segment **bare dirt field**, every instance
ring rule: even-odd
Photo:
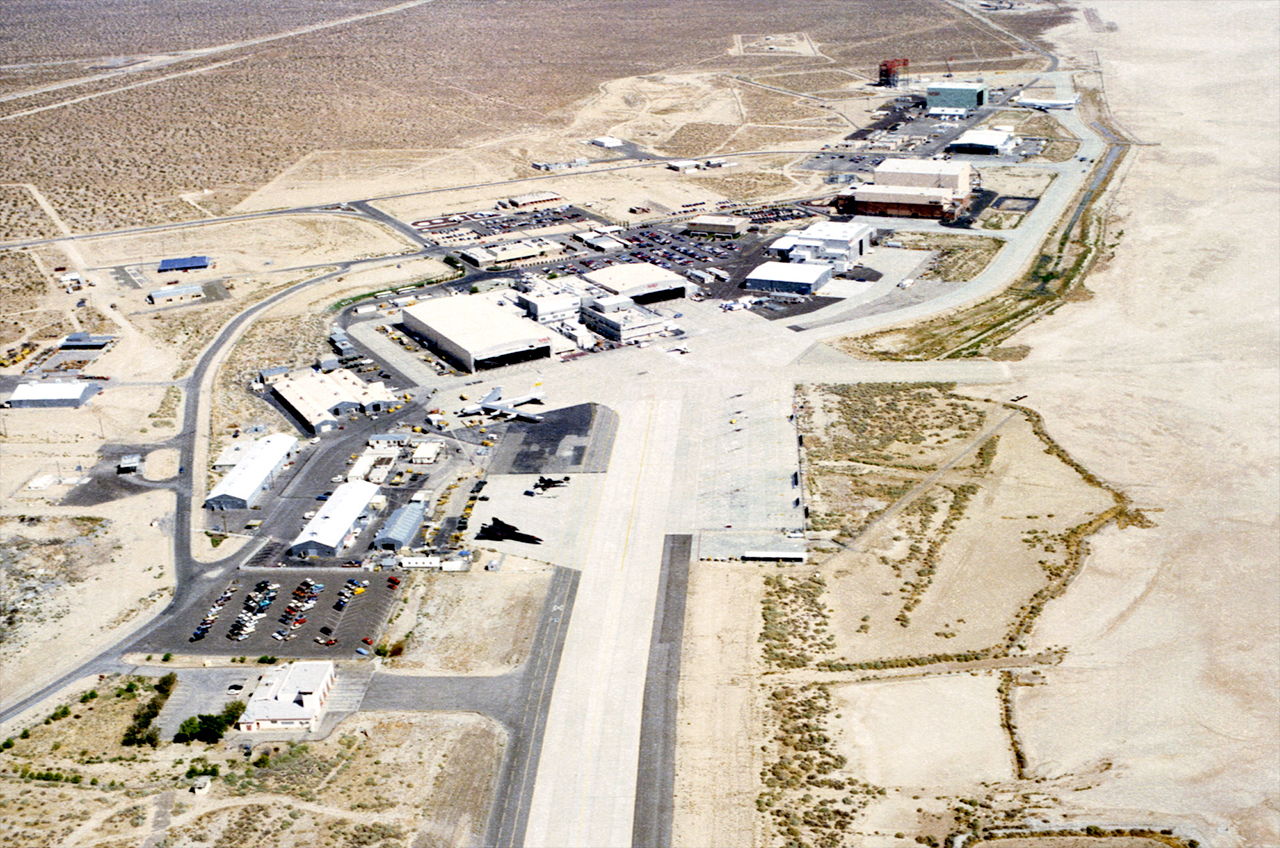
[[[229,847],[248,844],[340,848],[376,845],[401,847],[473,844],[483,829],[493,783],[505,741],[502,730],[490,720],[471,714],[364,713],[344,720],[328,738],[306,744],[258,743],[250,760],[241,755],[238,746],[160,743],[155,747],[120,744],[134,712],[157,697],[154,682],[143,678],[109,678],[81,685],[61,709],[13,736],[0,755],[0,821],[14,846],[137,845],[151,835],[172,845]],[[209,792],[198,796],[187,791],[200,773],[214,776]]]
[[[0,561],[4,564],[0,603],[5,611],[0,627],[0,673],[6,701],[17,697],[34,684],[66,671],[92,656],[98,647],[120,637],[162,608],[169,598],[173,584],[172,557],[168,533],[172,520],[173,498],[170,493],[157,491],[94,507],[81,508],[36,506],[41,515],[7,514],[0,518]],[[6,494],[19,482],[2,475]],[[10,510],[28,506],[10,498]]]
[[[922,0],[896,3],[893,17],[871,12],[875,4],[820,0],[781,7],[759,0],[747,3],[715,2],[678,10],[663,2],[575,8],[572,13],[536,0],[509,3],[479,27],[472,7],[458,0],[440,0],[381,17],[272,42],[269,49],[246,48],[129,77],[107,78],[17,102],[9,111],[64,103],[87,91],[103,95],[0,122],[0,142],[24,152],[0,164],[0,181],[38,184],[75,229],[86,230],[223,212],[305,155],[318,151],[447,148],[551,129],[571,117],[572,106],[609,80],[695,65],[753,73],[790,64],[871,68],[884,56],[909,51],[923,63],[962,53],[978,66],[1028,58],[1010,39],[941,4]],[[60,49],[70,56],[143,53],[170,38],[189,48],[367,10],[372,4],[354,2],[297,12],[297,2],[243,16],[159,14],[163,27],[138,25],[141,12],[114,7],[82,30],[79,15],[55,17],[35,4],[25,4],[18,27],[36,42],[11,47],[15,60],[44,54],[50,42],[37,33],[75,28],[80,35]],[[818,33],[817,55],[730,55],[740,32]],[[545,51],[506,51],[502,62],[478,63],[471,60],[498,45],[543,42]],[[543,52],[574,57],[573,63],[543,61]],[[146,86],[124,88],[134,78],[152,81]],[[86,34],[110,30],[99,43]],[[23,142],[40,137],[38,148]]]
[[[984,270],[1003,247],[1003,242],[997,239],[974,236],[903,232],[895,234],[895,240],[907,249],[935,251],[934,256],[919,275],[918,279],[934,279],[948,281],[966,281],[974,278]]]
[[[552,572],[549,566],[508,556],[500,571],[414,575],[407,606],[391,625],[386,640],[393,644],[402,643],[403,653],[389,661],[388,670],[414,674],[460,675],[496,675],[512,670],[525,662]]]

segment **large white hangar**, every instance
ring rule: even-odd
[[[472,372],[550,356],[552,343],[550,332],[540,324],[517,314],[486,296],[473,295],[435,298],[402,310],[402,323],[406,330],[419,337],[463,369]]]
[[[582,274],[583,279],[613,294],[630,298],[634,303],[645,304],[687,296],[690,282],[680,275],[651,263],[626,263],[606,267]]]

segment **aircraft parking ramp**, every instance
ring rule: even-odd
[[[540,422],[513,421],[508,424],[495,452],[489,473],[493,475],[506,474],[545,474],[600,473],[607,471],[618,422],[617,414],[606,407],[591,402],[546,412]]]

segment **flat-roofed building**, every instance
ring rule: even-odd
[[[972,167],[969,163],[951,160],[888,158],[875,167],[873,182],[878,185],[947,188],[957,193],[968,194],[971,189]]]
[[[769,245],[767,249],[770,254],[791,263],[824,264],[831,265],[835,273],[844,273],[854,267],[869,250],[874,229],[866,225],[852,222],[820,221],[801,230],[792,231]]]
[[[406,329],[466,371],[472,372],[551,356],[551,339],[549,331],[538,323],[520,315],[486,295],[462,295],[436,298],[402,310],[402,323]]]
[[[747,289],[809,295],[817,291],[831,279],[833,269],[831,265],[771,261],[762,264],[747,275],[745,283]]]
[[[508,203],[512,206],[518,208],[547,203],[563,202],[564,198],[560,195],[554,192],[548,191],[539,191],[513,196],[508,199]]]
[[[340,484],[318,512],[309,521],[290,546],[289,553],[295,557],[334,557],[349,543],[353,541],[358,522],[363,516],[380,489],[376,484],[360,481]]]
[[[173,286],[151,291],[147,296],[148,303],[161,305],[198,300],[205,298],[203,286],[196,284],[182,286]]]
[[[987,86],[983,83],[961,82],[946,82],[929,85],[926,91],[926,105],[929,110],[944,108],[973,110],[985,106],[987,98]]]
[[[31,382],[19,384],[14,390],[7,403],[10,408],[79,408],[101,389],[100,384],[78,381],[61,381],[59,382]]]
[[[889,186],[874,184],[866,184],[850,188],[836,197],[836,208],[841,214],[886,216],[950,220],[966,207],[967,196],[958,197],[954,191],[948,188],[901,186]]]
[[[667,318],[644,307],[633,305],[629,299],[616,297],[598,300],[581,310],[581,318],[584,325],[594,332],[615,342],[628,343],[660,333],[667,327]],[[613,303],[620,299],[622,304]]]
[[[274,395],[316,434],[339,427],[339,416],[358,410],[368,413],[385,411],[396,403],[396,398],[381,381],[366,383],[350,371],[343,369],[325,372],[307,369],[293,372],[270,383]]]
[[[1007,155],[1012,153],[1018,142],[1010,132],[998,130],[979,130],[975,129],[966,131],[948,145],[946,149],[950,153],[963,154],[986,155]]]
[[[336,679],[335,664],[330,661],[306,661],[273,667],[260,676],[246,707],[237,722],[237,729],[246,732],[260,732],[278,730],[313,731],[319,727],[324,710]]]
[[[247,509],[254,505],[263,492],[267,491],[296,449],[297,439],[289,434],[277,433],[256,440],[247,448],[231,470],[216,484],[204,501],[205,508],[212,510]]]
[[[690,284],[688,280],[674,272],[650,263],[627,263],[610,266],[581,274],[583,280],[610,293],[627,297],[638,304],[651,303],[686,296]]]
[[[401,451],[399,447],[391,446],[387,447],[379,446],[366,448],[353,463],[346,476],[347,481],[365,480],[379,485],[385,481],[399,456]]]
[[[555,242],[546,239],[536,238],[482,247],[473,247],[460,251],[459,255],[465,260],[478,267],[522,261],[539,257],[558,247]]]
[[[582,302],[581,296],[568,292],[555,292],[534,291],[516,293],[517,304],[522,307],[530,318],[540,324],[558,323],[571,320],[576,317]]]
[[[602,136],[590,139],[588,143],[595,146],[607,149],[622,147],[624,144],[623,140],[610,136]]]
[[[689,233],[714,235],[735,236],[744,232],[750,224],[750,219],[741,217],[725,215],[700,215],[686,222],[685,231]]]

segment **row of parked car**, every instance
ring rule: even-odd
[[[280,585],[263,579],[254,585],[254,589],[247,594],[241,611],[237,616],[226,637],[234,641],[242,641],[248,638],[256,629],[259,621],[267,616],[267,611],[278,596]]]
[[[193,642],[201,640],[206,636],[237,589],[239,585],[238,581],[233,581],[213,603],[190,637],[189,641]]]
[[[292,593],[292,599],[281,615],[279,621],[283,626],[272,634],[272,638],[278,641],[286,641],[295,637],[295,631],[307,623],[306,613],[316,605],[319,596],[326,585],[306,577]]]

